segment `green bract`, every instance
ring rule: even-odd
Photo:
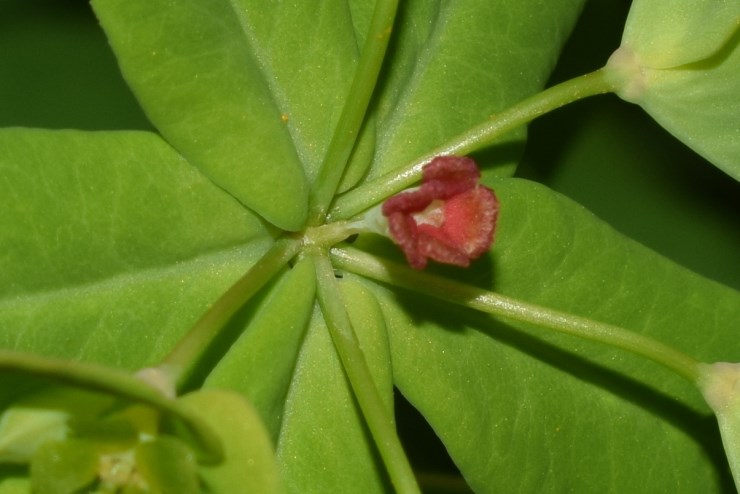
[[[740,85],[740,48],[740,4],[734,0],[712,0],[665,2],[658,0],[639,0],[634,2],[625,29],[621,46],[610,60],[608,66],[619,85],[618,94],[625,99],[639,104],[664,127],[685,143],[736,179],[740,180]]]

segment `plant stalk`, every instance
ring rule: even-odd
[[[316,180],[316,187],[311,197],[308,226],[316,226],[324,223],[328,209],[343,175],[358,136],[376,84],[390,37],[399,0],[378,0],[375,5],[373,16],[352,83],[343,110]]]
[[[412,270],[399,264],[382,260],[353,248],[333,248],[330,254],[335,267],[383,282],[507,319],[532,324],[536,326],[608,345],[649,359],[665,367],[696,385],[700,377],[700,363],[691,357],[652,338],[614,326],[535,305],[424,272]]]
[[[385,406],[373,379],[343,302],[343,297],[334,274],[334,269],[327,255],[323,253],[317,253],[313,256],[316,266],[319,303],[336,349],[361,409],[396,491],[403,494],[421,494],[415,477],[399,439],[389,410]]]
[[[407,165],[363,184],[337,198],[329,215],[330,221],[343,220],[351,218],[404,189],[409,187],[420,180],[422,168],[436,156],[445,155],[464,155],[493,144],[495,140],[540,116],[572,102],[594,95],[615,91],[619,88],[613,77],[609,77],[603,68],[551,87],[516,104],[454,138]]]
[[[178,391],[183,387],[193,372],[200,358],[220,333],[222,329],[231,317],[296,255],[302,246],[302,241],[294,238],[284,238],[277,241],[263,257],[254,265],[208,309],[158,366],[169,373]]]

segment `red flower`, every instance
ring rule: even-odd
[[[411,267],[417,269],[424,269],[429,259],[466,268],[471,261],[481,256],[492,245],[499,204],[492,190],[479,184],[480,173],[474,161],[468,157],[441,156],[435,158],[423,168],[422,184],[419,189],[400,193],[390,198],[383,204],[382,212],[388,219],[389,231],[395,243],[402,248]]]

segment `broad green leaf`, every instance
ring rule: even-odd
[[[700,396],[691,385],[653,363],[609,348],[527,327],[518,327],[438,301],[376,288],[389,324],[396,384],[429,421],[476,492],[720,492],[729,485],[720,440]],[[459,275],[472,283],[520,299],[645,333],[700,359],[733,361],[739,358],[736,342],[736,322],[740,317],[740,293],[693,274],[625,238],[574,203],[535,184],[516,180],[502,180],[495,188],[503,206],[493,254]]]
[[[740,97],[740,3],[730,0],[680,1],[680,6],[658,1],[644,0],[635,3],[628,19],[621,46],[610,59],[607,67],[619,85],[618,93],[622,98],[638,104],[661,125],[697,152],[736,179],[740,180]]]
[[[669,2],[661,0],[637,0],[632,3],[623,34],[622,45],[638,53],[642,66],[653,69],[666,69],[697,62],[708,58],[720,50],[740,27],[740,6],[736,0],[673,0]]]
[[[570,0],[557,2],[488,0],[429,1],[416,0],[401,3],[394,40],[387,55],[387,79],[381,83],[375,114],[378,119],[378,141],[376,158],[369,176],[374,177],[400,167],[442,145],[448,140],[480,122],[495,117],[495,113],[530,95],[543,86],[583,3],[579,0]],[[501,142],[507,143],[487,157],[485,161],[496,166],[492,173],[499,176],[511,174],[519,154],[523,133],[519,132]]]
[[[227,494],[239,492],[251,492],[269,494],[277,494],[283,492],[275,459],[275,455],[267,432],[262,423],[256,410],[237,393],[211,389],[198,391],[185,396],[179,399],[188,409],[213,429],[222,440],[224,448],[224,460],[221,464],[213,466],[201,466],[199,471],[208,492],[215,494]]]
[[[315,271],[312,262],[307,258],[298,263],[281,277],[274,287],[270,289],[264,301],[249,320],[246,329],[208,376],[204,385],[211,387],[226,387],[240,392],[255,406],[272,437],[277,439],[283,415],[283,409],[304,334],[313,311],[315,288]]]
[[[302,347],[285,407],[285,413],[277,449],[282,472],[289,492],[302,493],[350,492],[365,493],[383,493],[389,491],[386,475],[343,371],[327,328],[317,308]],[[353,325],[380,392],[390,411],[392,404],[392,386],[389,365],[388,343],[382,316],[376,303],[366,289],[350,285],[343,291]]]
[[[249,30],[245,29],[241,7],[226,1],[210,2],[206,9],[201,2],[180,2],[174,9],[162,2],[100,0],[93,4],[115,51],[124,74],[152,122],[175,147],[215,182],[279,227],[291,230],[298,230],[305,221],[308,188],[290,134],[281,117],[286,112],[274,92],[267,68],[260,61],[260,54],[251,46]]]
[[[9,129],[0,132],[0,246],[0,347],[101,362],[134,369],[162,356],[212,301],[268,247],[271,240],[260,221],[198,173],[156,135],[142,132],[98,133]]]

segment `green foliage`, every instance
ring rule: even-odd
[[[354,245],[382,263],[402,258],[396,247],[353,224],[338,223],[305,229],[311,195],[327,185],[322,167],[331,144],[343,131],[358,132],[359,140],[344,166],[339,192],[352,195],[355,186],[401,169],[508,108],[542,88],[579,13],[583,1],[503,0],[401,1],[385,58],[378,52],[370,62],[383,67],[376,87],[370,78],[349,91],[375,14],[370,2],[195,1],[93,0],[92,4],[129,85],[159,133],[55,131],[16,128],[0,130],[0,348],[107,365],[129,371],[146,367],[179,392],[202,388],[176,399],[163,395],[149,403],[147,414],[176,410],[213,433],[222,442],[223,462],[209,463],[197,455],[180,419],[148,423],[145,436],[134,447],[130,432],[116,420],[75,421],[92,408],[25,414],[16,373],[0,374],[0,458],[30,465],[31,485],[37,492],[70,492],[106,479],[93,459],[114,450],[132,450],[130,492],[418,492],[396,451],[393,391],[395,385],[427,419],[474,492],[721,492],[731,485],[717,430],[700,395],[670,372],[636,356],[517,322],[464,308],[392,286],[409,285],[400,278],[381,283],[329,264],[331,246],[360,231]],[[649,336],[705,361],[738,360],[734,325],[740,316],[740,293],[692,273],[622,235],[575,203],[541,186],[511,177],[522,152],[524,132],[498,135],[497,145],[476,151],[485,179],[503,202],[495,248],[466,271],[435,266],[430,271],[444,281],[452,280],[560,311],[568,318],[585,317]],[[603,72],[623,97],[638,102],[664,126],[731,174],[737,174],[738,57],[737,12],[733,2],[683,2],[668,12],[660,1],[636,0],[620,49]],[[736,406],[718,407],[702,381],[707,400],[718,414],[731,466],[737,470]],[[260,263],[272,278],[259,292],[240,298],[227,288]],[[374,91],[362,127],[336,130],[341,116],[366,88]],[[0,494],[28,492],[27,467],[0,469]],[[223,326],[198,317],[220,311],[235,315]],[[562,105],[572,85],[540,97]],[[216,336],[205,349],[191,344],[203,330]],[[22,439],[44,428],[49,438],[29,445]],[[292,254],[262,257],[276,244]],[[122,410],[138,410],[123,393]]]
[[[396,385],[430,422],[475,492],[560,492],[564,486],[576,492],[654,492],[663,490],[667,482],[680,482],[686,491],[722,491],[724,464],[717,462],[718,435],[706,422],[707,409],[700,396],[681,379],[643,359],[568,337],[545,335],[530,326],[499,321],[413,295],[375,288],[389,321]],[[736,359],[734,326],[740,315],[739,293],[696,276],[620,235],[578,205],[535,184],[516,180],[497,181],[495,189],[505,207],[500,224],[496,248],[471,281],[500,293],[647,334],[700,358]],[[666,475],[633,475],[647,466]],[[527,457],[527,468],[521,468],[522,457]],[[614,469],[614,458],[619,458],[620,468]]]
[[[637,0],[628,18],[621,46],[610,61],[609,66],[620,81],[620,96],[641,106],[666,129],[739,181],[740,169],[737,158],[740,153],[740,128],[736,125],[740,104],[737,96],[740,91],[740,79],[736,76],[740,69],[740,4],[731,0],[684,1],[667,3],[654,0]]]

